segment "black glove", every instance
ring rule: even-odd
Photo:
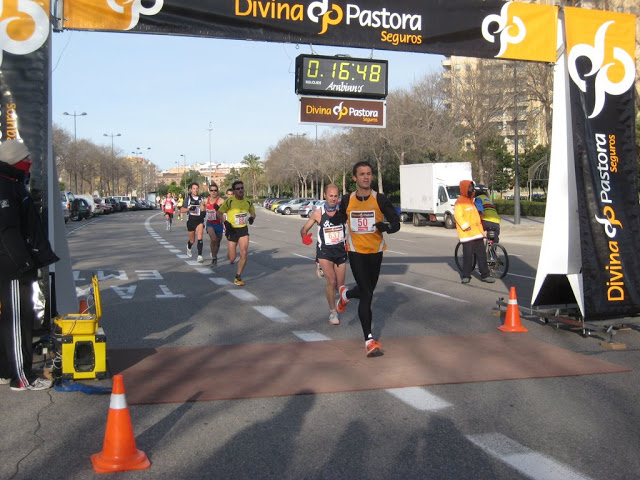
[[[373,225],[378,229],[378,231],[382,233],[387,232],[390,230],[390,225],[384,222],[378,222]]]
[[[219,204],[215,204],[214,206],[214,210],[218,211],[220,207],[220,206]]]
[[[254,222],[254,217],[249,217],[248,220],[249,225],[252,225]]]
[[[333,216],[329,218],[329,223],[332,225],[338,225],[346,223],[347,219],[347,215],[346,212],[342,212],[338,211]]]
[[[234,227],[233,226],[231,223],[225,220],[224,223],[225,228],[228,232],[232,231]]]

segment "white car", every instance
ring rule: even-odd
[[[104,213],[104,211],[100,208],[98,206],[93,196],[89,195],[81,194],[76,194],[75,196],[76,198],[80,198],[84,200],[88,203],[90,210],[90,216],[100,215]]]

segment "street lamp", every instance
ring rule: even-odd
[[[186,192],[186,155],[184,154],[180,154],[181,158],[182,156],[184,160],[184,167],[183,174],[185,182],[184,186],[185,194],[188,194],[188,192]]]
[[[78,116],[86,116],[87,114],[86,112],[78,113],[74,110],[73,115],[67,112],[63,112],[63,115],[68,116],[72,116],[74,120],[74,159],[73,157],[74,163],[74,188],[77,193],[77,169],[75,164],[77,161],[77,120],[76,120]],[[71,175],[69,171],[69,179],[71,184]]]
[[[103,136],[112,138],[111,139],[112,160],[114,161],[114,167],[116,166],[115,164],[114,143],[114,137],[118,137],[122,135],[120,133],[114,134],[115,133],[108,134],[104,133]],[[112,168],[112,186],[114,194],[115,194],[116,189],[115,180],[116,180],[115,173],[116,168]]]
[[[207,129],[209,133],[209,172],[211,172],[212,160],[212,143],[211,136],[213,128],[212,127],[212,122],[209,122],[209,128]],[[211,173],[209,176],[209,185],[211,185]]]

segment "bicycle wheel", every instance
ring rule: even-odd
[[[490,275],[495,278],[502,278],[507,274],[509,266],[509,259],[505,248],[501,245],[497,243],[494,243],[487,246],[487,259]]]
[[[454,254],[456,265],[459,271],[462,272],[463,268],[463,247],[461,242],[458,242],[458,243],[455,249],[455,254]],[[472,262],[472,271],[475,269],[476,265],[476,257],[477,256],[473,255]]]

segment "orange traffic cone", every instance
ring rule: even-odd
[[[85,299],[80,299],[79,304],[79,313],[82,314],[88,313],[88,309],[87,300]]]
[[[529,331],[520,324],[520,315],[518,306],[515,287],[511,287],[507,308],[504,325],[498,327],[498,329],[504,332],[527,332]]]
[[[114,375],[113,380],[113,385],[102,453],[92,454],[91,459],[94,471],[98,473],[105,473],[118,471],[137,470],[149,468],[150,463],[145,453],[136,448],[135,440],[129,410],[126,402],[123,379],[122,375]]]

